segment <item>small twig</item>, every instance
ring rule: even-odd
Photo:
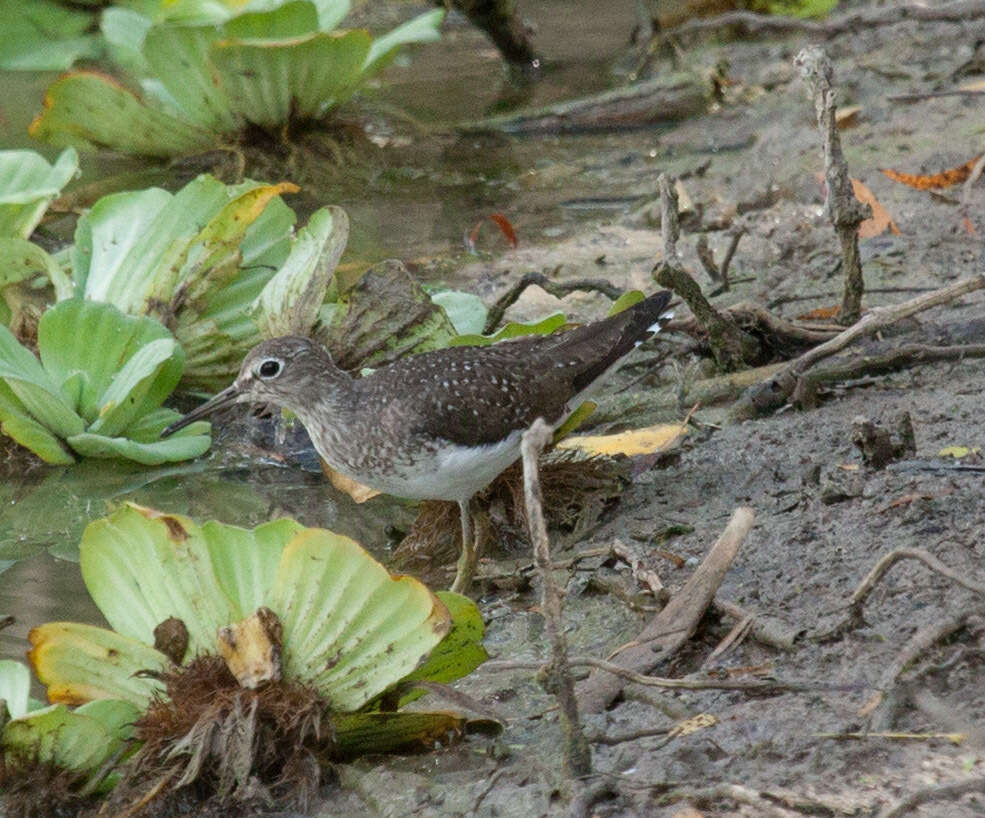
[[[922,344],[906,344],[879,355],[865,355],[843,363],[839,363],[804,374],[800,379],[793,397],[794,404],[806,409],[816,405],[818,387],[826,383],[832,383],[883,374],[911,366],[941,361],[957,361],[968,359],[985,358],[985,344],[973,344],[950,346],[930,346]]]
[[[911,741],[947,740],[954,744],[962,744],[965,735],[961,733],[924,733],[884,732],[854,732],[832,733],[814,733],[815,738],[838,740],[863,740],[878,739]]]
[[[581,728],[574,685],[568,661],[568,652],[563,622],[561,595],[553,576],[549,542],[543,511],[538,469],[538,457],[552,439],[553,430],[539,417],[523,435],[521,443],[524,481],[524,497],[535,559],[542,586],[541,611],[545,620],[545,627],[551,646],[552,660],[544,679],[544,688],[556,695],[559,706],[559,719],[564,738],[563,759],[569,777],[576,778],[591,773],[591,750]]]
[[[829,340],[809,350],[760,383],[750,388],[733,409],[733,418],[750,417],[773,410],[785,404],[794,392],[799,380],[807,370],[819,361],[837,353],[858,339],[869,336],[903,319],[932,307],[948,303],[961,296],[985,287],[985,274],[980,274],[919,296],[897,305],[872,308],[857,322]]]
[[[569,659],[569,667],[591,667],[641,686],[687,690],[726,690],[768,692],[806,692],[827,691],[856,692],[860,690],[872,689],[853,684],[837,684],[768,679],[743,679],[683,678],[677,679],[653,676],[634,671],[613,662],[588,656],[576,656]],[[544,666],[544,662],[524,660],[494,660],[482,664],[482,672],[502,672],[518,670],[541,670]]]
[[[620,733],[602,733],[589,735],[588,739],[590,743],[611,746],[634,741],[644,738],[657,737],[665,737],[669,733],[671,728],[667,727],[661,728],[644,728],[637,730]]]
[[[804,629],[789,625],[767,616],[753,612],[731,601],[716,597],[711,604],[711,608],[721,614],[726,615],[740,621],[749,618],[751,622],[749,635],[758,642],[785,651],[791,651],[795,643],[805,633]]]
[[[580,279],[563,282],[554,282],[541,273],[530,272],[523,275],[518,282],[499,298],[489,310],[482,334],[490,334],[498,327],[507,309],[518,300],[520,296],[529,286],[536,285],[558,299],[577,291],[597,291],[614,301],[624,293],[621,289],[602,279]]]
[[[883,672],[877,686],[880,690],[858,711],[861,716],[871,715],[870,723],[873,730],[887,730],[892,728],[893,714],[896,702],[893,692],[903,671],[923,653],[965,626],[970,618],[985,615],[985,607],[980,607],[948,616],[916,631],[907,641],[893,660]]]
[[[855,197],[845,158],[841,147],[839,131],[836,120],[836,92],[833,86],[833,68],[827,54],[820,47],[812,46],[801,51],[794,61],[811,90],[818,126],[822,136],[825,170],[826,194],[825,209],[834,227],[841,246],[841,263],[845,278],[844,293],[838,319],[844,325],[854,324],[861,316],[861,301],[864,289],[858,238],[858,226],[872,215],[871,206],[862,203]]]
[[[922,562],[933,571],[977,594],[985,595],[985,584],[973,580],[949,567],[933,555],[923,549],[901,548],[892,551],[880,558],[856,589],[850,600],[851,616],[858,622],[862,622],[864,605],[872,590],[893,565],[903,560],[912,559]]]
[[[661,228],[663,244],[663,258],[656,266],[653,272],[658,283],[671,289],[686,302],[698,323],[706,334],[714,356],[720,368],[726,371],[742,368],[757,358],[761,351],[758,343],[753,337],[742,331],[730,316],[720,313],[710,304],[693,278],[682,266],[676,248],[679,231],[677,207],[677,196],[672,180],[665,174],[661,174],[658,179],[661,202]]]
[[[956,96],[963,97],[973,97],[985,95],[985,90],[954,89],[946,91],[927,91],[927,92],[892,95],[886,97],[886,101],[899,102],[915,102],[939,98]]]
[[[864,624],[864,607],[869,596],[878,583],[896,562],[908,559],[914,559],[922,562],[935,572],[978,594],[985,595],[985,584],[975,582],[952,569],[924,549],[894,549],[880,558],[855,589],[848,603],[848,613],[845,619],[830,629],[813,637],[817,641],[830,641]]]
[[[921,804],[948,799],[955,799],[968,793],[985,792],[985,777],[977,776],[968,780],[930,787],[916,791],[880,813],[879,818],[899,818]]]

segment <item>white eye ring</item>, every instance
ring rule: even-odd
[[[256,370],[257,375],[263,379],[271,379],[276,377],[281,373],[283,366],[281,361],[277,359],[266,359],[260,363]]]

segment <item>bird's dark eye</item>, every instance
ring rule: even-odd
[[[275,377],[280,373],[282,366],[280,361],[274,359],[270,359],[262,362],[257,371],[262,378],[271,378]]]

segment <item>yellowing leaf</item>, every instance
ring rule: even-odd
[[[590,436],[575,436],[564,439],[557,446],[562,449],[580,449],[590,454],[599,455],[610,455],[621,454],[629,456],[655,453],[668,447],[687,432],[686,424],[660,424],[610,435]]]
[[[854,106],[839,107],[836,111],[835,118],[838,129],[846,129],[854,126],[857,122],[857,116],[862,110],[861,106],[856,105]]]
[[[323,472],[329,479],[333,486],[338,490],[348,494],[358,505],[380,494],[379,491],[364,485],[353,479],[346,476],[335,470],[322,460],[320,460]]]
[[[887,210],[875,197],[871,190],[859,180],[853,178],[851,181],[854,194],[857,200],[870,206],[872,211],[872,217],[864,221],[859,225],[858,234],[860,238],[870,238],[880,235],[888,228],[895,235],[899,235],[900,231]]]
[[[976,454],[980,451],[977,447],[973,448],[956,445],[943,448],[938,453],[938,457],[951,457],[958,459],[968,456],[970,454]]]

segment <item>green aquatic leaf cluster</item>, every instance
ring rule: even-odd
[[[127,458],[147,465],[192,458],[204,453],[210,445],[207,423],[195,424],[169,440],[159,440],[161,430],[180,416],[178,412],[160,407],[180,380],[185,358],[181,348],[164,326],[150,318],[125,316],[112,305],[74,299],[65,301],[44,312],[38,327],[39,358],[17,341],[10,331],[0,325],[0,429],[49,463],[73,463],[76,456]]]
[[[290,519],[275,520],[250,530],[211,521],[199,526],[191,519],[129,504],[86,528],[80,548],[83,577],[91,596],[113,629],[71,622],[48,623],[32,630],[29,658],[54,706],[33,712],[27,703],[27,670],[17,663],[0,663],[0,694],[12,716],[0,736],[0,752],[5,762],[34,753],[64,769],[89,772],[117,750],[120,737],[135,739],[137,756],[142,735],[127,729],[169,692],[161,677],[206,656],[222,655],[223,634],[263,610],[272,612],[282,629],[278,651],[271,654],[279,672],[261,684],[299,683],[316,692],[333,729],[328,740],[334,758],[393,750],[462,725],[451,713],[403,712],[398,707],[425,693],[414,683],[454,681],[484,662],[482,619],[473,601],[454,593],[433,593],[412,577],[393,576],[353,540],[326,530],[306,528]],[[188,639],[178,656],[156,648],[161,622],[182,622]]]
[[[349,9],[349,0],[306,0],[255,2],[233,14],[225,3],[180,3],[184,13],[171,13],[171,19],[153,18],[131,8],[110,8],[102,13],[101,28],[110,58],[138,91],[96,72],[78,71],[66,75],[48,87],[43,110],[31,125],[31,135],[51,143],[87,149],[106,147],[130,154],[165,157],[215,149],[249,125],[271,128],[322,118],[350,96],[389,61],[403,44],[436,40],[443,10],[429,11],[374,40],[367,31],[337,29]]]
[[[151,316],[169,327],[185,354],[183,387],[215,390],[228,384],[248,349],[265,338],[289,333],[305,334],[312,328],[348,236],[348,220],[342,208],[327,206],[316,211],[305,226],[294,232],[296,216],[279,195],[297,190],[295,185],[251,182],[228,186],[209,175],[201,175],[174,194],[158,188],[112,194],[99,199],[78,221],[74,244],[54,256],[25,240],[0,239],[0,269],[16,270],[50,279],[56,300],[75,298],[111,303],[127,314]]]
[[[31,770],[47,767],[67,772],[81,789],[98,792],[113,784],[115,777],[105,766],[114,756],[124,751],[126,743],[134,737],[134,722],[140,713],[139,709],[125,701],[106,699],[92,702],[74,709],[59,703],[46,706],[29,698],[30,676],[27,666],[12,660],[0,660],[0,751],[3,757],[3,773],[7,787],[16,784],[17,775],[29,776]]]

